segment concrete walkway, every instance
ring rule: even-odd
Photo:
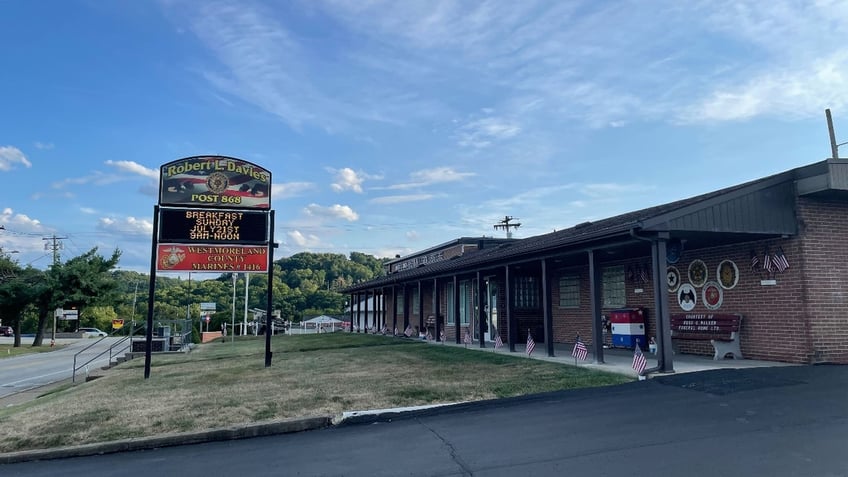
[[[589,347],[588,361],[577,361],[571,356],[573,345],[554,343],[554,357],[547,356],[545,344],[537,343],[533,353],[529,358],[583,367],[636,377],[636,372],[631,368],[634,354],[633,350],[618,348],[604,348],[604,363],[597,363],[593,361],[592,348]],[[713,360],[712,357],[686,354],[675,354],[673,358],[674,374],[721,369],[736,369],[783,366],[795,366],[789,363],[748,359],[738,360],[733,359]],[[458,345],[451,341],[443,343],[430,341],[430,345],[463,347],[472,350],[484,352],[508,354],[520,357],[527,357],[525,343],[516,344],[516,351],[511,353],[506,346],[495,350],[493,343],[486,343],[486,348],[480,348],[476,341],[468,345]],[[658,366],[656,355],[645,352],[648,369]],[[648,377],[657,375],[653,374]]]

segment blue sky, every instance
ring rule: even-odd
[[[734,1],[352,1],[188,1],[0,0],[0,173],[4,186],[0,204],[0,248],[41,269],[50,264],[45,237],[63,237],[63,261],[97,246],[105,256],[117,247],[123,251],[122,268],[147,271],[159,166],[184,156],[224,154],[253,162],[273,172],[272,207],[276,212],[277,259],[302,251],[402,255],[462,236],[505,236],[492,226],[507,214],[522,222],[514,237],[526,237],[714,190],[827,158],[830,152],[824,109],[832,109],[838,142],[848,142],[848,3],[835,1]]]

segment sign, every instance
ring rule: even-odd
[[[247,245],[230,245],[224,246],[204,245],[157,244],[157,271],[186,271],[229,272],[266,272],[268,268],[268,250],[267,246]]]
[[[62,315],[59,320],[67,321],[78,320],[79,318],[79,314],[78,310],[74,309],[62,309]]]
[[[185,243],[229,243],[260,244],[267,243],[268,226],[269,218],[267,212],[248,211],[184,209],[162,208],[160,214],[159,239],[164,242]]]
[[[124,320],[122,319],[113,319],[112,322],[112,329],[121,329],[124,325]]]
[[[160,171],[160,205],[168,205],[225,208],[270,209],[271,173],[265,169],[249,162],[227,156],[196,156],[181,159],[162,165]]]
[[[216,310],[216,303],[214,302],[201,302],[200,305],[200,310],[203,311],[210,311],[215,312]]]

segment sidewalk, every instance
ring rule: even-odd
[[[635,378],[636,374],[632,367],[634,351],[630,349],[616,348],[605,348],[603,353],[604,363],[597,363],[593,361],[593,350],[589,346],[589,353],[587,361],[577,361],[571,356],[573,345],[554,343],[554,357],[547,356],[546,345],[538,342],[530,358],[540,360],[584,367],[626,375]],[[733,369],[788,366],[796,366],[790,363],[747,359],[739,360],[732,359],[714,360],[708,356],[684,354],[674,354],[673,359],[673,366],[675,374],[721,369]],[[455,346],[483,352],[491,352],[508,354],[520,357],[526,357],[525,343],[516,344],[516,352],[510,353],[507,346],[495,350],[493,343],[485,343],[486,348],[480,348],[477,341],[467,345],[462,344],[458,345],[451,341],[444,343],[438,342],[429,343],[438,346]],[[658,366],[656,355],[645,352],[648,369]],[[663,374],[653,374],[648,377],[662,375]]]

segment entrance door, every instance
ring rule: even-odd
[[[498,290],[497,283],[490,279],[491,280],[487,280],[487,290],[485,306],[487,323],[485,337],[486,341],[493,341],[497,333],[497,316]]]

